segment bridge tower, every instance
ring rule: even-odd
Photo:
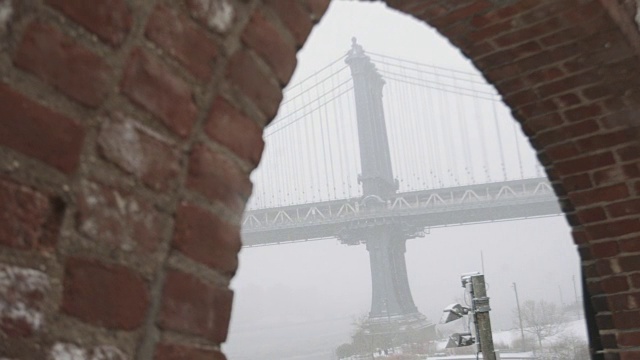
[[[367,323],[367,327],[371,334],[412,330],[419,331],[429,331],[432,327],[424,315],[418,312],[413,300],[408,281],[405,258],[405,244],[407,239],[424,236],[422,227],[412,226],[396,217],[373,217],[352,222],[340,231],[338,238],[343,243],[352,245],[364,243],[369,253],[372,279],[372,302]],[[361,165],[361,173],[358,178],[363,190],[360,210],[375,213],[376,208],[386,207],[388,199],[398,190],[398,184],[393,175],[382,99],[383,95],[382,90],[385,83],[381,76],[360,45],[352,38],[352,48],[344,61],[350,66],[353,81],[356,109]]]

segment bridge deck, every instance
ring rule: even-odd
[[[405,223],[411,227],[424,228],[481,222],[506,220],[562,214],[554,192],[545,177],[528,179],[409,192],[396,194],[385,201],[378,198],[356,198],[246,211],[243,221],[243,246],[258,246],[335,237],[346,229],[370,222],[389,220]]]

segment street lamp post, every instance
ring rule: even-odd
[[[483,275],[477,272],[463,274],[461,277],[462,287],[468,290],[472,299],[472,304],[470,309],[459,304],[451,304],[445,308],[441,323],[447,323],[461,318],[465,315],[469,315],[473,316],[475,332],[475,338],[471,332],[465,333],[456,333],[450,336],[446,348],[468,346],[475,343],[478,344],[478,349],[483,355],[483,360],[499,360],[499,356],[494,349],[489,311],[490,312],[489,297],[487,297],[485,280]]]
[[[477,326],[479,346],[485,360],[497,360],[492,337],[492,334],[489,311],[490,311],[489,301],[489,297],[487,297],[484,275],[479,274],[470,276],[472,296],[472,310]],[[463,277],[463,286],[465,282]]]

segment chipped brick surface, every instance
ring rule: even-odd
[[[43,250],[52,248],[57,240],[64,210],[64,205],[56,200],[31,188],[20,185],[12,181],[0,178],[0,245],[23,250]]]
[[[104,158],[120,167],[124,171],[133,175],[154,190],[165,191],[171,190],[176,184],[176,179],[179,169],[179,155],[174,143],[154,131],[143,126],[134,120],[120,113],[116,113],[105,120],[100,130],[98,141],[98,146],[100,153]]]
[[[19,337],[29,337],[44,327],[45,315],[43,311],[43,304],[50,288],[50,279],[47,274],[37,270],[21,267],[8,265],[0,263],[0,336],[4,335],[10,338]]]
[[[121,86],[123,91],[133,102],[160,119],[163,124],[170,130],[182,137],[188,136],[196,120],[197,110],[192,91],[188,84],[178,76],[171,72],[169,68],[143,50],[135,49],[131,54],[127,62]]]
[[[83,182],[77,196],[78,206],[76,217],[79,232],[93,241],[126,251],[134,251],[142,253],[155,251],[161,239],[162,230],[166,222],[166,218],[161,215],[149,201],[122,190],[92,182]]]

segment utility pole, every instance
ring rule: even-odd
[[[525,339],[522,321],[521,311],[519,301],[516,283],[514,283],[516,282],[512,283],[515,294],[519,319],[519,322],[521,334],[522,350],[525,351]]]

